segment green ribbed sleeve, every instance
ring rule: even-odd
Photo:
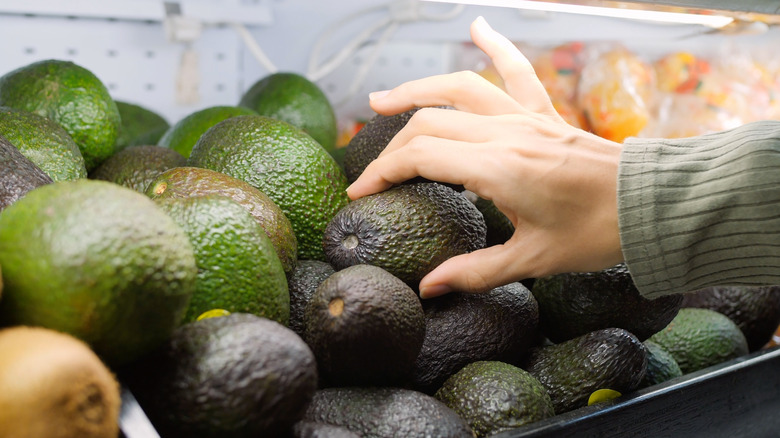
[[[780,284],[780,121],[763,121],[747,124],[732,130],[685,139],[655,139],[629,138],[624,143],[618,177],[618,210],[621,244],[625,261],[636,285],[644,297],[653,298],[672,293],[688,292],[715,285],[735,285]]]

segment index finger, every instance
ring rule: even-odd
[[[525,108],[532,111],[553,115],[557,115],[546,90],[537,76],[531,63],[517,48],[511,41],[491,28],[483,17],[479,17],[472,23],[471,30],[472,40],[484,53],[490,57],[496,69],[503,80],[507,93]]]

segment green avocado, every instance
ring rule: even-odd
[[[482,214],[463,194],[441,184],[429,182],[418,182],[405,184],[352,201],[335,215],[325,229],[323,245],[327,261],[337,270],[349,266],[362,263],[379,266],[416,288],[423,277],[448,258],[480,249],[485,246],[486,226]]]
[[[545,346],[534,349],[522,367],[541,382],[546,389],[553,403],[557,415],[587,405],[590,394],[599,389],[609,389],[625,395],[638,387],[645,375],[647,366],[647,353],[645,345],[633,334],[621,328],[609,328],[596,330],[564,342]]]
[[[246,209],[229,198],[216,195],[192,197],[159,199],[155,201],[187,234],[194,249],[198,271],[195,289],[184,318],[184,322],[194,321],[200,314],[213,309],[222,309],[231,312],[249,313],[268,318],[286,325],[289,320],[289,296],[286,276],[273,246],[262,227]]]
[[[326,388],[317,390],[304,416],[304,420],[340,426],[346,428],[364,438],[382,438],[393,437],[416,438],[444,437],[453,438],[473,438],[475,435],[465,420],[445,404],[432,396],[409,389],[392,387],[348,387]]]
[[[670,379],[678,377],[682,375],[682,371],[673,356],[660,345],[650,340],[645,340],[644,343],[647,350],[648,360],[646,374],[639,386],[640,388],[650,386],[664,382]]]
[[[180,326],[165,344],[140,360],[120,370],[120,379],[128,385],[156,429],[164,437],[192,437],[213,438],[236,437],[278,437],[289,436],[295,424],[301,420],[316,389],[317,380],[316,363],[312,352],[299,336],[283,325],[265,318],[243,313],[233,313],[226,316],[206,318]]]
[[[246,208],[261,225],[272,242],[286,273],[290,273],[297,261],[297,240],[289,220],[279,206],[263,192],[246,182],[223,173],[207,169],[183,166],[169,169],[159,174],[147,187],[146,194],[153,199],[181,198],[198,196],[221,195],[229,198]]]
[[[434,396],[451,408],[460,416],[467,421],[477,437],[486,437],[554,416],[555,412],[550,398],[545,387],[528,372],[516,366],[498,361],[476,361],[465,366],[446,380]]]
[[[129,146],[136,146],[157,145],[159,140],[162,136],[170,127],[168,121],[161,115],[143,106],[123,101],[114,100],[120,115],[121,123],[119,133],[116,142],[116,150],[117,152]]]
[[[59,124],[52,120],[34,113],[8,107],[0,107],[0,135],[4,136],[9,142],[18,148],[21,153],[34,163],[54,181],[62,181],[73,180],[88,177],[84,159],[78,147],[71,137]]]
[[[253,84],[243,95],[240,100],[239,105],[254,110],[259,114],[283,121],[297,127],[308,134],[330,153],[335,150],[338,128],[335,112],[328,98],[318,85],[299,74],[291,72],[277,72],[264,77]]]
[[[253,111],[245,107],[227,106],[222,105],[209,107],[191,113],[178,121],[164,132],[156,144],[172,149],[178,152],[185,157],[189,157],[194,146],[200,137],[210,128],[221,121],[235,116],[257,114]]]
[[[748,342],[749,351],[757,351],[769,342],[780,323],[780,286],[735,286],[715,286],[684,295],[682,306],[687,307],[707,308],[726,315],[740,327]]]
[[[21,153],[17,148],[0,134],[0,211],[12,204],[22,197],[28,192],[36,188],[53,182],[53,180],[34,163]]]
[[[347,183],[344,173],[332,157],[308,135],[294,126],[282,121],[259,115],[246,115],[229,118],[215,125],[202,135],[194,147],[188,161],[188,166],[205,168],[224,173],[244,181],[263,192],[279,206],[291,223],[298,243],[298,259],[325,260],[322,243],[324,230],[337,211],[350,202],[346,193]]]
[[[0,106],[6,106],[34,113],[52,120],[59,124],[70,135],[82,154],[87,172],[91,171],[107,158],[113,154],[121,123],[119,111],[107,89],[97,76],[88,69],[69,61],[49,59],[25,65],[0,77]]]
[[[174,150],[152,145],[143,145],[124,148],[108,158],[89,174],[89,178],[99,180],[109,181],[132,189],[141,193],[145,193],[148,187],[160,174],[169,169],[186,165],[186,159],[180,154]]]
[[[533,285],[532,291],[539,304],[540,314],[540,325],[542,333],[553,342],[561,342],[598,329],[614,327],[624,328],[643,341],[667,325],[675,316],[680,307],[683,298],[682,294],[672,294],[650,300],[642,297],[634,284],[626,265],[622,263],[600,271],[581,273],[565,273],[536,279]]]
[[[387,386],[407,384],[410,379],[416,358],[420,351],[425,334],[425,321],[422,306],[415,292],[401,280],[379,267],[361,264],[348,267],[332,274],[318,286],[305,309],[305,331],[304,338],[316,355],[322,386],[357,386],[366,385]]]
[[[683,373],[686,374],[748,354],[749,350],[746,338],[738,326],[728,317],[714,310],[703,308],[682,308],[671,322],[664,328],[648,339],[658,344],[666,350],[674,357]]]

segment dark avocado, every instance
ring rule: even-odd
[[[621,328],[607,328],[593,331],[573,339],[557,344],[542,347],[532,350],[529,358],[522,367],[541,382],[545,387],[554,405],[556,414],[567,412],[587,405],[590,394],[599,389],[612,389],[624,395],[637,388],[644,377],[647,365],[647,354],[645,345],[633,334]]]
[[[290,298],[290,318],[288,326],[301,336],[304,336],[305,330],[305,321],[304,316],[306,307],[314,294],[318,286],[335,271],[331,265],[326,262],[315,260],[299,260],[296,266],[288,276],[288,286]]]
[[[642,297],[633,282],[626,265],[622,263],[600,271],[584,273],[565,273],[536,279],[532,291],[539,304],[540,314],[540,325],[542,333],[552,341],[558,343],[598,329],[617,327],[626,329],[642,341],[663,328],[674,318],[681,306],[683,298],[681,294],[673,294],[650,300]]]
[[[516,364],[537,341],[539,317],[538,306],[531,292],[520,283],[514,282],[482,294],[452,293],[431,299],[422,300],[426,323],[426,332],[422,348],[415,362],[414,389],[432,394],[453,374],[469,363],[480,360],[496,360]]]
[[[341,387],[320,389],[316,392],[304,416],[307,421],[322,422],[347,428],[364,438],[382,438],[393,437],[416,438],[445,437],[450,438],[471,438],[475,436],[466,422],[450,408],[432,396],[409,389],[384,387]]]
[[[0,211],[25,195],[26,193],[35,188],[46,184],[53,183],[52,179],[35,164],[25,156],[12,144],[5,137],[0,136]]]
[[[450,257],[485,247],[486,225],[481,213],[463,194],[441,184],[428,182],[404,184],[351,202],[336,213],[325,229],[323,245],[327,261],[337,270],[356,264],[369,264],[381,267],[416,289],[422,277]]]
[[[162,437],[232,437],[289,436],[294,425],[301,419],[316,389],[317,381],[316,363],[313,354],[304,341],[291,330],[276,322],[250,314],[234,313],[229,315],[202,319],[181,326],[162,348],[123,369],[120,376],[134,394],[151,421]]]
[[[355,265],[336,272],[323,281],[312,296],[305,310],[305,339],[316,356],[322,386],[352,386],[367,385],[388,386],[405,384],[410,380],[415,360],[421,349],[425,333],[425,321],[421,303],[415,292],[401,280],[379,267],[368,265]]]
[[[673,356],[660,345],[650,340],[645,340],[644,343],[647,350],[648,360],[647,368],[645,376],[639,386],[640,388],[650,386],[664,382],[668,380],[682,375],[682,371]]]

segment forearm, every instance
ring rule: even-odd
[[[730,131],[686,139],[667,140],[632,138],[625,141],[621,157],[618,181],[618,208],[621,245],[625,261],[638,288],[648,298],[673,293],[688,292],[715,285],[740,284],[780,284],[780,121],[754,123]]]

